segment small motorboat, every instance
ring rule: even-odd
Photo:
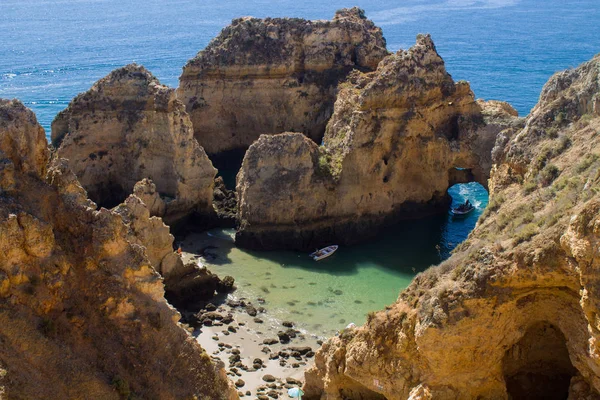
[[[467,202],[458,206],[459,207],[453,208],[451,210],[451,214],[454,216],[464,216],[472,212],[475,208],[467,199]]]
[[[321,249],[314,252],[309,255],[314,261],[318,261],[328,257],[332,255],[338,248],[340,246],[336,245],[332,245]]]

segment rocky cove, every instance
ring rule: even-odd
[[[537,106],[524,119],[506,102],[477,100],[466,81],[454,82],[429,35],[419,35],[411,49],[388,53],[382,33],[358,8],[339,10],[331,21],[238,18],[184,67],[178,89],[165,87],[145,68],[134,63],[113,71],[75,99],[53,120],[50,146],[34,114],[16,99],[0,101],[0,294],[2,298],[0,338],[0,398],[281,398],[287,388],[303,385],[308,399],[597,398],[598,394],[596,268],[599,164],[596,145],[600,124],[599,58],[554,76],[545,86]],[[461,234],[451,231],[461,224],[446,215],[451,203],[465,200],[453,185],[476,181],[491,191],[488,207],[485,193]],[[226,160],[229,150],[244,153],[234,190],[225,186],[210,158]],[[300,260],[306,250],[334,242],[343,245],[340,253],[319,265]],[[370,265],[360,264],[363,253],[389,256]],[[417,262],[405,257],[412,252],[430,254]],[[355,265],[355,271],[337,270],[340,265]],[[354,275],[354,288],[343,275]]]

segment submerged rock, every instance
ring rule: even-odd
[[[123,396],[172,399],[193,397],[229,400],[238,397],[226,380],[225,371],[215,366],[200,346],[177,322],[180,316],[164,299],[161,277],[152,267],[145,248],[130,241],[129,230],[118,213],[103,209],[97,211],[65,161],[57,158],[47,167],[48,151],[45,136],[33,113],[17,101],[0,100],[0,268],[0,393],[7,398],[91,398],[114,399]],[[9,170],[13,180],[5,179]]]
[[[385,58],[374,73],[355,73],[342,85],[321,147],[298,132],[270,136],[264,135],[249,148],[237,178],[237,190],[239,202],[239,226],[235,243],[245,247],[266,249],[293,248],[305,250],[332,243],[347,244],[373,236],[382,226],[399,220],[446,210],[449,204],[448,189],[452,184],[476,180],[486,186],[491,166],[491,154],[498,132],[513,123],[515,119],[511,106],[483,108],[475,100],[467,82],[453,82],[429,35],[419,35],[415,46]]]
[[[77,96],[52,122],[52,141],[57,150],[57,157],[69,159],[69,165],[91,198],[101,206],[112,207],[122,202],[135,190],[145,202],[152,200],[148,206],[152,214],[161,217],[170,225],[181,220],[192,213],[203,215],[212,215],[213,182],[216,172],[210,161],[193,136],[192,125],[182,103],[176,99],[175,91],[163,85],[143,67],[132,64],[116,70],[94,84],[90,90]],[[151,183],[142,179],[152,179]]]
[[[333,109],[337,84],[353,69],[374,70],[387,53],[381,30],[365,17],[363,11],[357,8],[339,10],[332,21],[311,21],[295,18],[272,18],[260,19],[248,17],[236,19],[202,51],[185,65],[177,95],[184,102],[193,123],[196,138],[209,154],[248,147],[262,134],[274,134],[290,130],[300,132],[320,142]]]
[[[510,129],[498,137],[490,182],[490,202],[474,230],[447,261],[418,275],[392,306],[371,315],[365,326],[347,331],[326,342],[315,357],[315,367],[306,372],[305,399],[339,399],[341,392],[346,399],[437,399],[480,398],[484,399],[531,398],[557,399],[572,398],[598,398],[600,394],[600,356],[598,318],[600,299],[598,289],[600,250],[600,110],[600,55],[577,68],[554,75],[544,87],[539,102],[527,118],[523,129]]]

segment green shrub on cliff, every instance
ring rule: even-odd
[[[548,186],[560,175],[560,171],[557,166],[553,164],[550,164],[545,166],[543,170],[539,173],[538,178],[539,183],[543,186]]]

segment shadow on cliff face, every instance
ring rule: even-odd
[[[456,207],[468,198],[476,209],[470,214],[461,218],[455,218],[447,213],[414,220],[405,220],[383,229],[378,235],[355,246],[343,246],[332,256],[317,263],[306,257],[298,259],[298,252],[284,251],[246,251],[256,257],[272,261],[289,268],[297,268],[317,272],[327,271],[331,275],[344,276],[356,274],[358,269],[365,265],[377,265],[382,269],[390,271],[396,274],[411,275],[426,270],[429,266],[437,264],[450,256],[452,250],[466,238],[475,226],[479,217],[487,205],[488,197],[487,191],[478,183],[473,182],[466,184],[456,184],[447,191],[452,200],[451,207]]]
[[[209,155],[209,157],[212,162],[214,167],[217,168],[218,172],[217,176],[222,177],[227,189],[231,190],[235,190],[236,186],[236,177],[241,167],[243,159],[247,149],[236,149],[223,152]]]
[[[503,368],[509,399],[567,399],[569,395],[569,388],[571,380],[577,372],[570,360],[565,337],[559,329],[546,322],[538,322],[530,327],[521,340],[508,350],[503,361]]]
[[[310,271],[321,272],[326,271],[329,275],[344,276],[358,274],[358,269],[365,265],[377,265],[396,274],[411,275],[426,269],[431,265],[436,264],[445,258],[441,251],[442,234],[446,228],[447,216],[443,215],[437,215],[418,220],[409,220],[384,229],[381,233],[372,239],[355,246],[343,246],[332,256],[317,263],[304,256],[298,257],[299,252],[281,251],[247,251],[257,257],[275,262],[288,268],[298,268]]]
[[[94,190],[88,190],[88,197],[97,204],[98,208],[103,207],[109,209],[117,206],[125,201],[129,194],[119,183],[110,181],[112,182],[107,182]]]

